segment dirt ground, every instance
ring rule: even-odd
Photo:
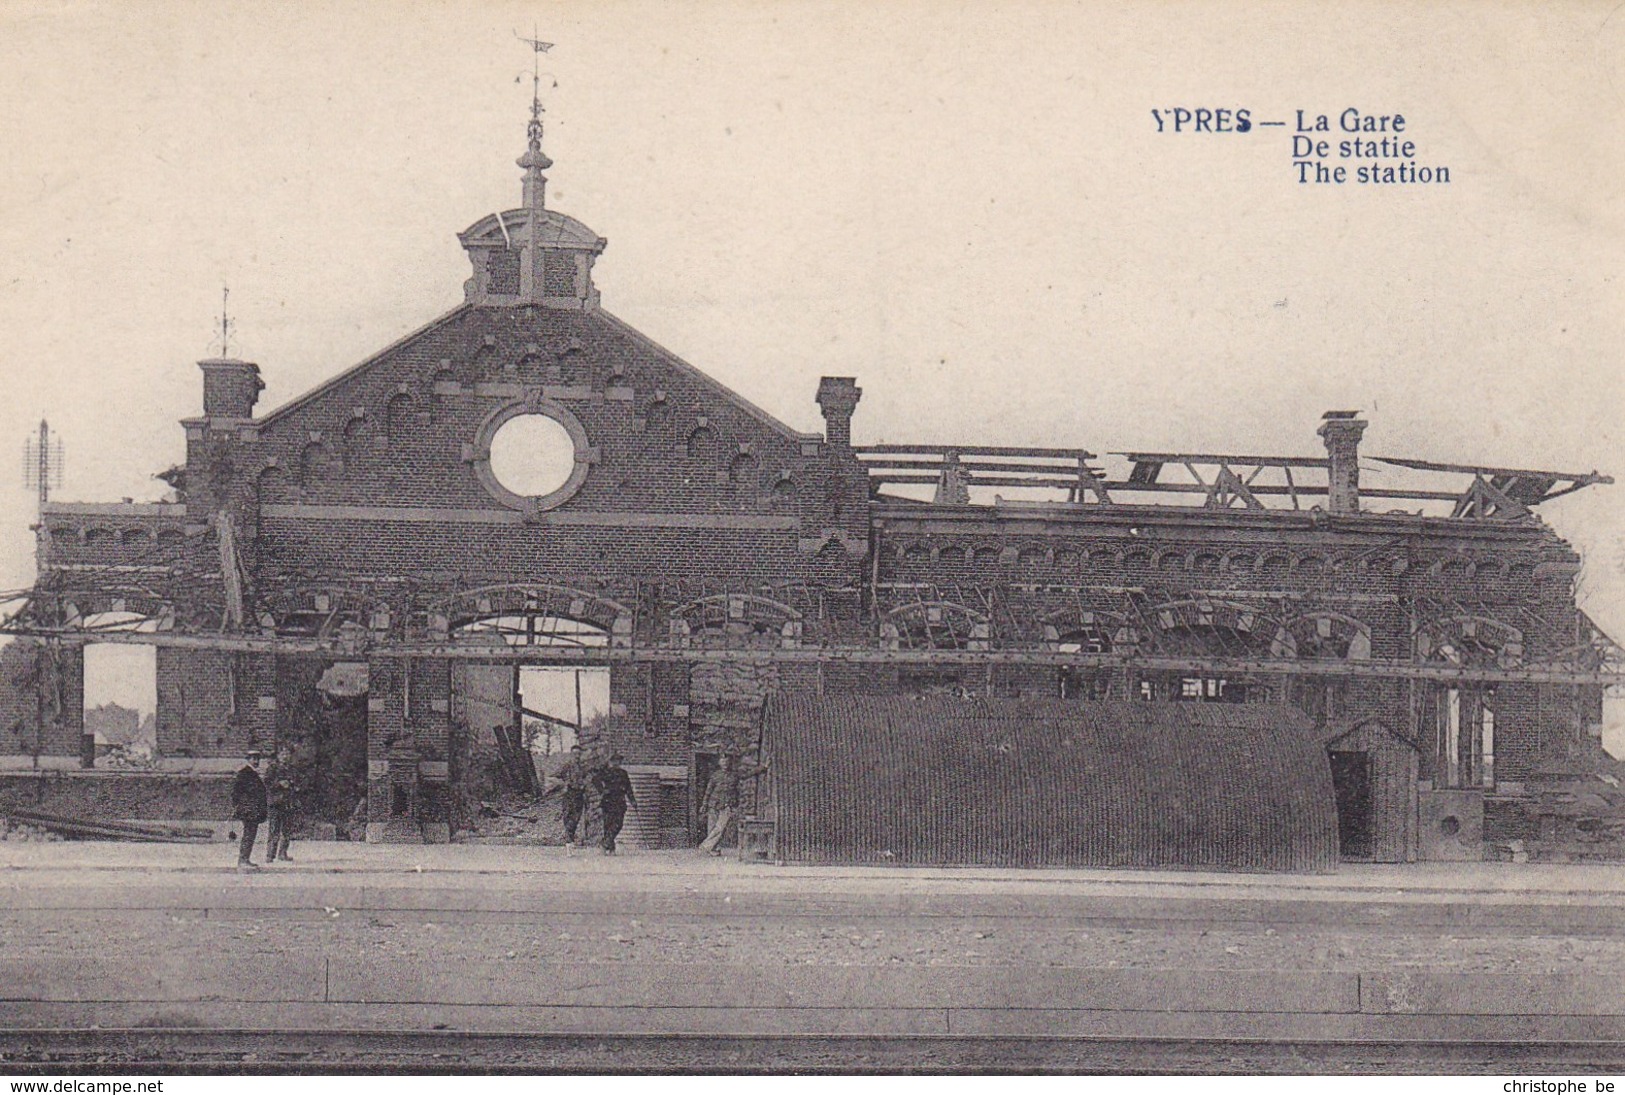
[[[0,911],[0,950],[24,949],[39,960],[68,962],[93,954],[126,956],[133,964],[158,951],[175,961],[229,955],[240,962],[257,954],[356,955],[402,958],[603,964],[670,963],[776,965],[1030,966],[1358,971],[1423,967],[1461,972],[1578,973],[1625,976],[1625,939],[1429,934],[1373,930],[1243,927],[1078,930],[1053,920],[1023,919],[778,918],[762,920],[685,916],[631,918],[566,915],[467,918],[464,914],[348,912],[338,909],[323,914],[250,914],[222,919],[157,911],[120,911],[115,924],[89,911]]]

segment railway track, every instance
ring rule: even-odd
[[[994,1037],[586,1035],[574,1034],[481,1034],[451,1031],[287,1031],[165,1028],[0,1031],[0,1075],[221,1074],[279,1074],[786,1073],[829,1073],[1388,1074],[1617,1075],[1625,1070],[1625,1042],[1341,1041]]]

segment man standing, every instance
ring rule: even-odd
[[[587,802],[587,789],[589,777],[589,768],[581,746],[578,742],[571,746],[569,758],[556,775],[563,784],[563,825],[567,848],[574,848],[577,841],[577,834]]]
[[[601,846],[605,855],[614,855],[616,851],[616,838],[621,830],[628,803],[636,807],[636,799],[628,773],[621,767],[624,757],[618,753],[612,753],[606,765],[593,774],[593,784],[599,795],[603,824],[603,834]]]
[[[741,780],[760,775],[767,770],[765,766],[754,766],[742,771],[734,754],[728,753],[721,757],[718,768],[711,776],[707,784],[703,804],[703,808],[707,818],[707,835],[699,847],[714,856],[721,856],[721,846],[732,824],[739,805],[739,785]]]
[[[268,818],[267,790],[261,774],[263,755],[258,749],[247,752],[245,764],[237,771],[232,791],[233,818],[241,823],[242,831],[239,847],[238,870],[244,873],[259,869],[258,865],[251,862],[251,855],[259,825]]]
[[[266,862],[270,863],[280,859],[287,862],[292,861],[288,851],[290,840],[290,829],[294,814],[296,789],[293,782],[292,759],[290,750],[283,748],[278,750],[264,778],[266,787],[268,822],[267,831]]]

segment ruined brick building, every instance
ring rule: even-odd
[[[822,432],[787,426],[615,318],[601,304],[592,273],[607,241],[545,203],[547,159],[533,118],[520,207],[484,218],[459,235],[471,266],[464,304],[284,406],[256,415],[260,366],[231,358],[203,360],[201,414],[184,421],[187,460],[173,504],[49,504],[38,528],[39,582],[6,621],[15,664],[0,754],[33,770],[75,767],[81,749],[83,646],[96,640],[156,646],[159,752],[178,767],[227,771],[250,744],[299,743],[335,801],[363,796],[370,839],[447,841],[465,826],[479,757],[497,725],[517,723],[519,666],[585,666],[609,673],[605,743],[624,752],[640,796],[628,832],[647,846],[692,843],[698,791],[721,753],[759,753],[771,766],[747,796],[748,834],[794,859],[1323,867],[1337,860],[1476,857],[1485,820],[1524,800],[1547,759],[1587,747],[1615,650],[1575,606],[1576,553],[1532,512],[1539,502],[1606,477],[1388,459],[1426,485],[1361,489],[1361,418],[1329,412],[1305,457],[1129,452],[1116,479],[1091,452],[987,445],[854,445],[861,391],[853,377],[824,377],[815,394]],[[552,478],[518,482],[499,460],[505,437],[555,454]]]

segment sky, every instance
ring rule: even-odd
[[[822,428],[813,397],[821,374],[856,376],[863,392],[854,439],[1318,455],[1321,412],[1360,408],[1371,422],[1363,452],[1457,462],[1625,473],[1620,454],[1625,237],[1625,18],[1608,3],[1115,3],[1009,2],[411,3],[9,3],[0,7],[0,89],[9,104],[0,179],[1,442],[21,446],[45,416],[68,449],[63,500],[159,499],[165,486],[150,477],[183,457],[181,419],[201,412],[199,359],[215,353],[222,285],[230,284],[236,353],[262,365],[267,412],[458,304],[468,270],[454,233],[518,201],[532,58],[516,31],[557,43],[544,58],[550,202],[610,240],[595,272],[604,307],[798,429]],[[1448,186],[1300,185],[1290,147],[1297,111],[1336,119],[1348,107],[1372,116],[1403,114],[1418,165],[1449,167]],[[1585,555],[1583,606],[1614,634],[1625,636],[1625,486],[1590,488],[1541,510]],[[33,504],[20,478],[0,482],[0,587],[31,582]],[[1233,133],[1158,132],[1153,110],[1233,109],[1290,125]]]

